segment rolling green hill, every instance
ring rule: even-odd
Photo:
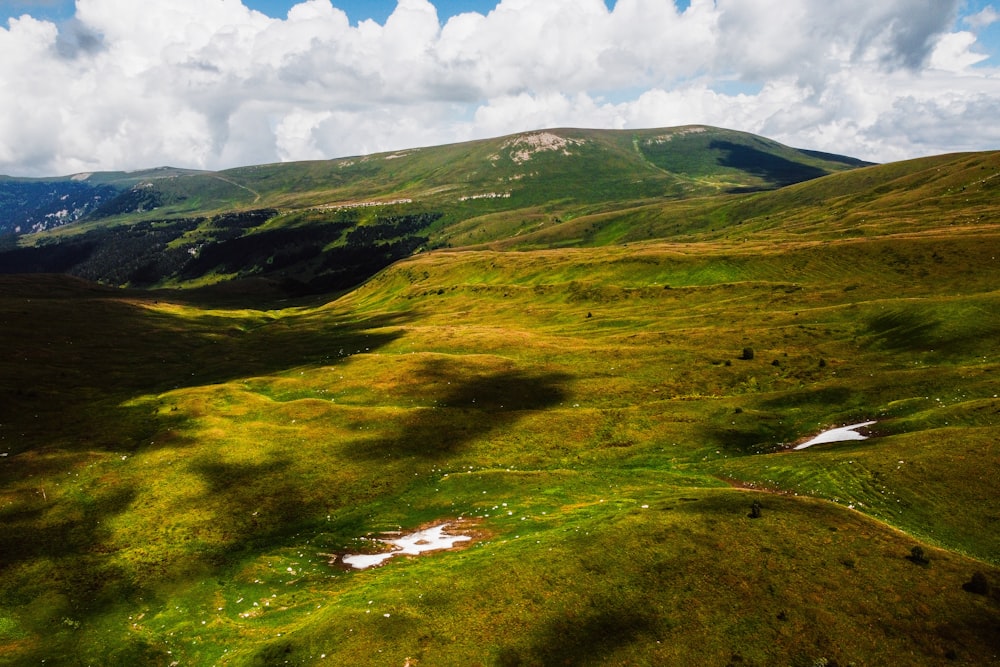
[[[353,286],[386,266],[421,249],[500,241],[553,227],[583,215],[621,211],[622,207],[701,197],[725,192],[770,189],[858,166],[858,161],[794,150],[755,135],[701,126],[637,131],[557,130],[521,134],[489,140],[340,160],[258,166],[219,172],[185,172],[164,169],[126,174],[91,174],[71,182],[129,187],[76,223],[20,239],[0,255],[0,270],[7,272],[62,272],[117,286],[151,287],[210,284],[248,278],[265,281],[286,294],[321,293]]]
[[[690,161],[687,184],[707,178],[718,193],[672,199],[631,192],[617,200],[538,201],[516,210],[504,199],[466,200],[485,209],[467,218],[444,206],[343,209],[320,225],[307,210],[264,196],[266,180],[240,181],[278,214],[207,211],[182,234],[226,236],[253,262],[252,235],[337,227],[366,248],[399,242],[407,215],[441,213],[414,233],[428,240],[351,289],[287,302],[222,258],[212,271],[245,279],[196,290],[181,277],[172,289],[121,289],[62,275],[0,275],[0,664],[437,665],[986,665],[1000,662],[1000,398],[1000,265],[1000,154],[980,152],[860,168],[761,193]],[[352,570],[341,558],[379,549],[371,538],[446,522],[471,538],[453,550],[393,559],[371,570]],[[790,449],[825,428],[873,420],[869,440]],[[640,152],[651,170],[675,171],[652,134],[638,140],[617,134],[622,157]],[[131,221],[152,236],[180,222]],[[433,182],[411,160],[413,182]],[[704,133],[691,131],[668,141],[700,141]],[[532,206],[540,217],[520,226]]]
[[[553,129],[465,143],[334,160],[253,166],[214,173],[195,173],[174,178],[143,181],[139,186],[159,191],[162,204],[157,215],[210,214],[235,208],[299,209],[305,206],[337,205],[411,198],[416,204],[449,209],[465,202],[491,205],[489,210],[510,210],[538,206],[555,209],[650,197],[675,197],[723,192],[729,190],[770,189],[863,165],[857,160],[793,149],[756,135],[705,126],[687,126],[649,130],[610,130]],[[464,212],[477,210],[458,206]]]

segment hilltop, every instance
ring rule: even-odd
[[[996,342],[1000,334],[1000,152],[946,155],[884,165],[840,164],[826,175],[785,185],[696,172],[698,163],[718,166],[719,155],[689,154],[686,195],[664,195],[676,172],[665,156],[650,172],[658,190],[615,176],[612,167],[588,189],[584,171],[551,172],[581,146],[567,145],[531,156],[544,192],[453,202],[453,195],[501,191],[487,181],[431,196],[455,177],[420,167],[420,152],[375,163],[411,165],[376,194],[405,204],[312,210],[327,204],[376,200],[342,182],[305,201],[287,179],[240,180],[244,208],[177,200],[176,220],[155,211],[90,221],[24,239],[14,253],[67,253],[94,231],[134,230],[133,246],[189,219],[190,229],[162,244],[165,253],[201,237],[205,271],[167,275],[140,290],[128,279],[99,284],[68,275],[0,275],[0,579],[0,664],[439,665],[986,665],[1000,661],[1000,450]],[[285,301],[251,242],[256,234],[316,234],[328,227],[341,235],[296,260],[273,245],[270,261],[303,270],[347,241],[385,254],[331,291]],[[453,550],[393,559],[371,570],[351,569],[343,558],[379,550],[376,540],[443,523],[469,538]],[[825,429],[863,422],[869,439],[792,449]],[[329,183],[331,164],[318,162],[303,183]],[[420,237],[420,245],[392,260],[385,246]],[[613,134],[626,156],[636,153],[631,137]],[[501,141],[482,146],[476,165],[497,151]],[[389,173],[370,166],[370,184]],[[669,140],[704,140],[703,131]]]
[[[256,166],[219,172],[188,172],[166,169],[129,173],[85,174],[42,184],[57,194],[61,187],[92,187],[97,205],[68,214],[61,208],[49,232],[20,237],[15,244],[23,248],[0,256],[5,272],[62,272],[117,286],[157,287],[210,284],[252,277],[291,294],[326,292],[355,285],[392,262],[421,250],[511,240],[585,216],[619,211],[623,208],[736,192],[767,190],[856,167],[863,163],[848,158],[792,149],[750,134],[702,126],[637,131],[547,130],[467,143],[336,160]],[[113,197],[105,196],[112,187],[125,187]],[[17,184],[0,182],[0,194]]]

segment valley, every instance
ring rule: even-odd
[[[194,173],[163,180],[159,208],[85,220],[10,242],[0,259],[47,269],[0,276],[0,664],[215,665],[983,665],[1000,663],[1000,356],[1000,152],[959,154],[870,166],[835,156],[801,156],[759,138],[676,129],[602,135],[564,131],[352,160],[252,167],[226,173],[240,188]],[[471,538],[459,548],[392,558],[367,570],[331,565],[331,554],[370,554],[376,538],[449,523]],[[866,422],[871,439],[793,447],[828,429]],[[389,205],[331,209],[334,204],[379,201]]]

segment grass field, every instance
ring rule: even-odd
[[[869,174],[873,184],[905,180],[879,196],[907,205],[908,223],[892,214],[840,229],[823,222],[830,198],[854,187],[818,182],[758,195],[684,204],[668,204],[599,218],[585,247],[566,247],[585,227],[568,220],[518,246],[549,245],[529,252],[485,246],[422,253],[395,264],[340,298],[263,304],[230,293],[116,290],[57,276],[0,277],[0,664],[205,665],[983,665],[1000,663],[1000,597],[962,589],[976,571],[1000,588],[1000,380],[1000,237],[996,198],[988,192],[967,203],[912,195],[917,164]],[[458,550],[392,560],[375,570],[351,571],[330,562],[336,555],[370,549],[372,535],[457,520],[475,539]],[[790,451],[790,446],[828,427],[874,419],[873,439]],[[660,220],[651,241],[630,238],[637,217]],[[962,156],[966,171],[995,165],[996,155]],[[775,197],[799,201],[783,225]],[[737,226],[732,209],[759,212]],[[661,233],[675,223],[686,230],[677,238]]]

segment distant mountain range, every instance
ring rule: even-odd
[[[189,170],[163,168],[130,173],[120,172],[85,173],[64,177],[31,179],[0,176],[0,236],[37,233],[92,217],[101,217],[107,214],[110,206],[120,206],[124,204],[111,204],[117,200],[127,201],[132,187],[141,182],[173,175],[196,173]],[[139,202],[132,207],[133,211],[142,207]]]

